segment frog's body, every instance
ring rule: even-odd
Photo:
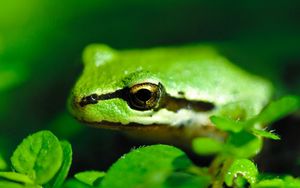
[[[112,49],[105,45],[95,44],[88,46],[85,50],[83,57],[85,67],[82,75],[76,84],[72,92],[70,105],[71,113],[80,120],[98,127],[106,127],[122,129],[147,130],[151,127],[155,127],[153,136],[165,128],[178,129],[193,130],[193,136],[203,135],[200,131],[213,126],[209,119],[210,115],[224,115],[239,119],[246,119],[258,114],[269,101],[272,94],[272,87],[270,83],[256,76],[250,74],[231,64],[228,60],[217,53],[215,49],[209,46],[198,45],[181,47],[172,47],[118,51]],[[162,136],[169,133],[165,131]],[[180,138],[180,132],[176,135]]]

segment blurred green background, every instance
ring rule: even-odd
[[[212,43],[223,54],[237,64],[249,71],[271,80],[277,88],[276,97],[288,93],[300,95],[300,0],[268,1],[251,0],[241,1],[179,0],[92,0],[88,1],[72,0],[59,1],[55,0],[12,0],[0,2],[0,154],[7,159],[20,141],[27,135],[41,129],[48,129],[52,131],[62,139],[67,139],[73,144],[74,158],[72,173],[89,169],[106,170],[112,162],[129,150],[136,143],[119,133],[106,130],[96,130],[82,125],[73,119],[66,110],[66,101],[71,88],[82,70],[81,57],[81,50],[90,43],[105,43],[119,49],[148,47],[162,45],[182,45],[188,43]],[[296,125],[300,125],[298,117],[289,117],[278,123],[277,127],[284,140],[277,147],[270,146],[261,155],[263,159],[262,170],[269,170],[280,173],[292,173],[300,176],[299,166],[294,163],[300,158],[300,147],[297,143],[297,134],[300,130]]]

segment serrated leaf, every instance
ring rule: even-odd
[[[222,151],[224,142],[223,144],[221,141],[211,138],[205,137],[201,137],[193,140],[192,147],[193,145],[193,152],[194,150],[197,154],[204,155],[212,155],[217,153],[221,151]]]
[[[260,136],[262,137],[271,139],[276,140],[280,140],[280,137],[277,135],[271,132],[270,132],[263,130],[256,129],[252,129],[253,134],[258,135],[256,136]]]
[[[219,129],[225,131],[230,131],[235,133],[239,132],[243,129],[245,128],[245,122],[239,121],[235,121],[231,119],[223,117],[216,116],[212,116],[210,119],[215,126]]]
[[[71,144],[67,141],[62,141],[60,142],[63,152],[63,162],[59,171],[53,179],[45,185],[45,188],[60,188],[63,184],[63,183],[67,176],[72,163],[72,149]]]
[[[11,158],[12,165],[15,170],[20,173],[28,175],[32,179],[38,184],[44,184],[53,178],[58,171],[62,163],[63,154],[61,146],[59,140],[49,131],[41,131],[31,135],[24,139],[14,152]]]
[[[33,180],[31,179],[26,175],[15,172],[0,172],[0,178],[2,178],[13,181],[22,183],[27,184],[34,184]]]
[[[300,109],[300,98],[296,96],[286,96],[276,101],[273,101],[263,109],[261,113],[256,116],[255,116],[250,119],[243,121],[238,121],[225,117],[213,116],[210,118],[213,124],[219,129],[224,131],[228,131],[232,132],[237,133],[245,129],[249,130],[250,129],[256,124],[266,125],[271,123],[295,111]],[[266,134],[265,134],[267,138],[267,136],[272,136],[269,138],[274,138],[277,136],[273,136]]]
[[[75,174],[76,175],[74,177],[78,180],[82,182],[91,186],[93,186],[95,181],[99,179],[99,178],[103,178],[105,176],[105,172],[93,171],[84,171],[86,172],[82,172]]]
[[[112,188],[110,187],[119,188],[117,187],[123,188],[124,186],[129,187],[162,187],[167,178],[175,171],[183,171],[188,168],[192,166],[191,160],[189,160],[184,152],[174,147],[165,145],[154,145],[136,149],[127,154],[122,157],[114,164],[110,168],[105,176],[101,182],[99,187],[104,188]]]
[[[238,177],[242,177],[242,178],[247,180],[249,183],[251,185],[257,182],[258,171],[254,163],[251,161],[247,159],[236,159],[231,165],[226,173],[224,178],[226,185],[230,187],[234,185]]]
[[[299,97],[293,96],[285,96],[278,100],[274,101],[273,101],[259,114],[256,120],[259,123],[264,125],[269,124],[279,119],[300,109],[300,101]]]

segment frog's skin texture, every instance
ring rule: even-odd
[[[118,51],[102,44],[92,44],[85,49],[83,54],[84,68],[83,72],[72,91],[69,101],[69,108],[71,112],[78,120],[97,127],[137,130],[141,131],[146,130],[155,133],[150,137],[157,136],[166,137],[169,129],[177,130],[176,138],[182,136],[183,129],[187,130],[189,137],[211,134],[216,131],[202,131],[213,129],[214,125],[210,122],[209,117],[213,115],[221,115],[236,119],[247,119],[259,113],[269,101],[272,94],[272,85],[267,81],[248,73],[234,65],[227,59],[219,54],[213,47],[202,45],[193,45],[181,47],[161,47],[149,49],[138,49]],[[157,101],[152,108],[140,109],[130,103],[129,89],[143,83],[156,86],[160,93],[156,97]]]

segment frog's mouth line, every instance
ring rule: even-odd
[[[213,125],[208,125],[199,127],[195,127],[192,129],[183,126],[177,127],[172,127],[166,124],[157,124],[143,125],[136,123],[130,123],[125,125],[118,123],[110,122],[106,121],[96,122],[90,122],[80,121],[89,126],[96,128],[102,128],[111,130],[115,130],[124,132],[132,136],[137,138],[141,138],[145,140],[160,140],[166,143],[172,143],[182,145],[183,143],[187,143],[191,144],[192,140],[197,137],[213,137],[219,139],[223,141],[227,137],[227,133],[219,130]]]
[[[147,124],[147,125],[136,123],[121,124],[121,123],[105,121],[97,122],[88,122],[83,120],[79,120],[80,122],[92,127],[99,128],[105,128],[115,130],[128,130],[128,131],[132,130],[136,130],[141,129],[144,131],[148,129],[157,129],[166,128],[172,130],[170,129],[182,130],[186,128],[184,125],[180,126],[173,127],[167,124],[155,124],[157,123],[151,124]],[[209,130],[216,129],[216,127],[212,124],[208,124],[206,125],[200,126],[198,127],[205,130]]]
[[[104,128],[114,130],[129,130],[127,131],[134,130],[143,129],[144,132],[146,128],[147,129],[153,129],[160,128],[164,127],[169,129],[173,129],[173,128],[166,124],[153,124],[145,125],[137,123],[133,123],[123,124],[115,122],[104,121],[98,122],[90,122],[82,120],[78,120],[81,122],[89,126],[97,128]],[[178,127],[175,129],[181,129],[184,127],[182,126]]]
[[[165,92],[163,92],[161,96],[161,99],[159,99],[159,106],[153,109],[153,110],[157,111],[163,108],[164,108],[170,111],[176,112],[181,109],[187,109],[192,110],[196,112],[206,112],[211,111],[216,107],[213,103],[205,101],[198,101],[188,100],[184,98],[176,98],[171,96]],[[116,98],[119,98],[127,102],[129,106],[131,106],[130,104],[129,89],[127,86],[126,88],[120,89],[114,92],[100,95],[96,94],[93,94],[83,97],[79,103],[80,107],[84,107],[84,106],[92,104],[96,104],[100,101],[104,100],[108,100]],[[182,94],[184,92],[177,92]]]

